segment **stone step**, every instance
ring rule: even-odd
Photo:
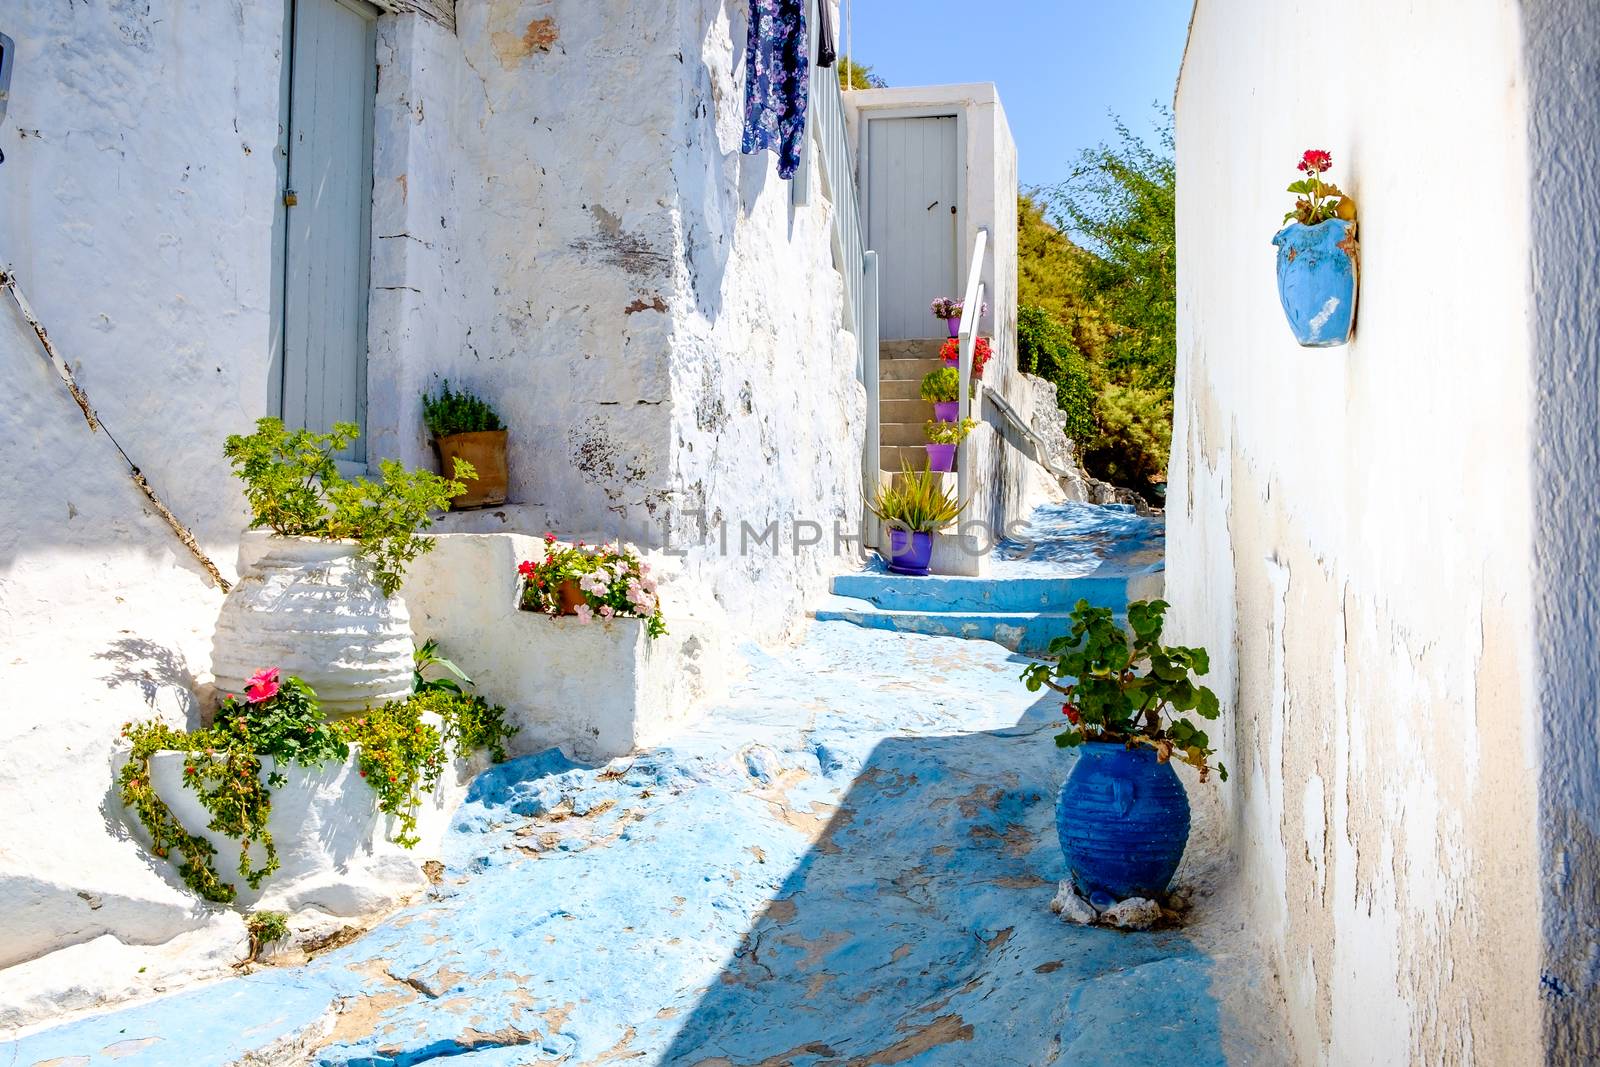
[[[836,596],[858,600],[884,611],[1011,613],[1069,613],[1081,598],[1122,615],[1128,602],[1129,575],[1064,577],[968,577],[947,575],[903,576],[880,570],[836,575],[830,586]]]
[[[927,359],[937,359],[945,339],[933,339],[915,339],[879,341],[879,360],[910,358]]]
[[[920,421],[913,423],[880,423],[880,445],[885,446],[899,445],[919,447],[927,443],[924,424]]]
[[[1053,639],[1071,632],[1070,615],[1066,612],[1016,612],[893,610],[881,609],[867,601],[831,595],[811,613],[817,621],[841,621],[868,628],[899,632],[993,641],[1011,650],[1026,653],[1044,653]]]
[[[884,379],[880,381],[880,401],[885,402],[896,400],[920,400],[920,379]]]
[[[920,427],[926,422],[934,418],[935,413],[933,404],[919,399],[893,399],[883,398],[880,404],[880,423],[885,426],[895,424],[908,424]]]
[[[913,470],[919,471],[927,469],[928,459],[925,447],[921,443],[914,445],[880,445],[880,471],[898,474],[902,469],[902,460]]]
[[[880,360],[880,381],[903,380],[911,380],[919,382],[928,373],[939,368],[944,364],[938,359],[907,359]]]

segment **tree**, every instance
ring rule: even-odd
[[[838,72],[842,90],[858,90],[887,87],[887,83],[881,76],[874,74],[871,65],[862,65],[845,56],[837,60]]]

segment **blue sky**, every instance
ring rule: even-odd
[[[1149,132],[1152,102],[1171,104],[1193,0],[843,0],[853,11],[853,41],[856,61],[869,64],[893,86],[988,81],[997,83],[1018,148],[1021,183],[1026,187],[1063,180],[1081,150],[1115,136],[1108,109],[1122,115],[1136,132]],[[844,26],[838,27],[840,52],[845,50]]]

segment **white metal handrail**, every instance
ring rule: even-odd
[[[975,345],[981,323],[985,289],[982,279],[982,270],[989,235],[987,228],[979,228],[975,236],[967,273],[963,299],[963,312],[958,333],[959,368],[958,421],[982,417],[981,397],[972,396],[972,368]],[[958,530],[965,525],[972,503],[970,435],[959,443],[957,457],[957,497],[962,503],[962,515]]]

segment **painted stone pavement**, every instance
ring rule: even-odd
[[[749,672],[695,732],[669,747],[594,769],[549,752],[498,766],[476,780],[444,846],[444,871],[428,896],[355,941],[296,967],[273,967],[0,1044],[0,1064],[144,1065],[301,1064],[401,1067],[447,1060],[465,1065],[627,1063],[864,1067],[876,1064],[1204,1064],[1260,1061],[1249,1038],[1250,981],[1200,947],[1194,930],[1131,934],[1063,924],[1047,908],[1063,869],[1052,827],[1052,800],[1073,759],[1050,742],[1051,713],[1015,682],[1021,659],[994,644],[816,623],[800,646],[778,653],[748,650]]]

